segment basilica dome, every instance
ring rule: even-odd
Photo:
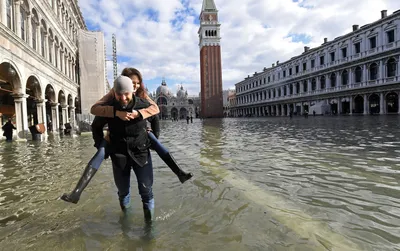
[[[161,84],[162,85],[158,87],[156,91],[156,95],[159,96],[161,95],[166,96],[171,96],[171,93],[166,84],[165,80],[163,80]]]
[[[177,93],[177,97],[180,98],[185,98],[187,96],[187,92],[183,89],[183,86],[181,86]]]

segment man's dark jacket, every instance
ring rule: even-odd
[[[129,121],[123,121],[117,117],[111,118],[100,117],[96,116],[91,126],[92,128],[92,133],[95,143],[96,148],[104,138],[103,129],[104,125],[107,124],[110,132],[110,144],[108,144],[107,149],[108,154],[114,154],[118,153],[130,156],[140,167],[147,163],[148,151],[150,144],[146,129],[146,120],[144,120],[140,117]],[[111,105],[117,110],[130,112],[134,109],[141,109],[149,107],[150,103],[145,99],[141,99],[136,96],[129,105],[125,109],[120,105],[118,101],[114,100]]]

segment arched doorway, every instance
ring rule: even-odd
[[[161,119],[167,119],[168,117],[168,110],[166,106],[164,105],[160,105],[162,106],[159,106],[160,111],[159,116]]]
[[[23,98],[23,94],[21,88],[21,82],[19,73],[15,66],[10,62],[4,62],[0,64],[0,122],[2,126],[10,117],[12,121],[17,128],[17,135],[20,137],[24,137],[24,131],[27,130],[26,114],[22,114],[25,110],[20,107],[21,114],[16,114],[16,106],[15,99]]]
[[[188,114],[186,108],[184,108],[182,107],[179,112],[179,117],[182,119],[186,119],[186,118]]]
[[[175,120],[179,119],[178,118],[178,112],[177,108],[173,107],[171,110],[171,117]]]
[[[29,96],[27,99],[27,108],[28,122],[28,126],[32,126],[42,122],[39,118],[38,114],[41,114],[41,111],[38,111],[38,107],[37,104],[38,102],[42,102],[41,93],[41,88],[39,82],[35,76],[30,76],[27,81],[26,92]]]
[[[338,100],[336,99],[332,99],[330,102],[330,106],[331,114],[333,115],[337,115],[338,113]]]
[[[391,92],[386,95],[386,105],[387,103],[386,112],[389,113],[398,113],[399,109],[399,99],[398,94],[394,92]]]
[[[46,110],[47,130],[50,131],[56,131],[57,127],[57,110],[54,108],[51,107],[56,107],[55,98],[55,92],[53,87],[49,84],[48,86],[47,84],[45,91],[46,106]]]
[[[72,121],[74,116],[73,105],[73,99],[71,94],[69,94],[67,99],[68,101],[67,100],[68,108],[67,106],[68,116],[69,120],[66,122],[73,123],[73,121]]]
[[[372,114],[379,114],[380,110],[380,99],[379,95],[378,95],[374,93],[369,96],[369,113]]]
[[[361,96],[359,95],[354,98],[354,106],[353,113],[362,113],[360,114],[364,113],[364,98]]]

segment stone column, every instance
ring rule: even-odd
[[[1,0],[1,9],[0,7],[1,13],[1,21],[6,27],[7,25],[7,13],[6,6],[7,0]]]
[[[321,90],[321,85],[320,76],[318,77],[316,77],[316,90]]]
[[[354,103],[353,98],[352,96],[349,96],[350,108],[349,114],[352,115],[353,107],[353,101]]]
[[[384,94],[382,91],[380,94],[380,105],[379,103],[380,107],[380,115],[386,114],[385,113],[385,109],[386,111],[385,107],[384,102],[385,104],[384,99]]]
[[[37,29],[36,36],[36,47],[37,45],[36,49],[39,53],[40,55],[41,53],[41,42],[42,44],[41,37],[41,28],[40,21],[36,28]]]
[[[307,82],[307,92],[310,93],[311,91],[311,79],[308,79]]]
[[[71,106],[68,107],[71,108],[71,111],[69,115],[71,125],[73,132],[75,129],[76,124],[75,111],[75,107]]]
[[[49,55],[48,50],[49,52],[48,46],[49,48],[48,43],[48,35],[46,32],[44,35],[44,53],[43,57],[47,60],[49,60],[48,53]]]
[[[12,95],[14,99],[15,105],[16,122],[17,134],[16,138],[26,140],[28,131],[27,107],[26,98],[30,95],[22,94],[16,94]]]
[[[337,106],[338,110],[338,114],[339,116],[342,112],[342,98],[340,97],[336,99],[338,100],[338,102]]]
[[[59,48],[60,54],[60,62],[59,60],[60,66],[60,71],[63,72],[64,72],[64,66],[65,68],[64,61],[64,52],[61,48],[61,47]]]
[[[76,82],[76,77],[75,70],[76,64],[73,60],[72,67],[72,79],[76,84],[77,80]]]
[[[58,103],[51,103],[51,109],[52,125],[52,129],[53,133],[58,133],[59,127],[59,118]]]
[[[17,27],[14,27],[14,29],[16,33],[19,38],[22,38],[21,33],[21,8],[20,10],[21,1],[17,1],[19,0],[15,1],[14,2],[14,6],[15,20],[14,25]]]
[[[362,82],[368,82],[368,73],[366,64],[364,64],[363,67],[363,75]]]
[[[305,111],[303,102],[301,102],[301,114],[299,115],[303,115]]]
[[[293,94],[297,94],[297,84],[295,84],[297,83],[293,84]]]
[[[336,75],[336,88],[335,89],[339,88],[341,85],[341,76],[340,72],[337,72]]]
[[[47,121],[46,110],[46,106],[45,104],[47,100],[45,99],[43,100],[38,100],[36,101],[37,111],[38,123],[40,124],[44,124],[44,126],[46,129],[44,133],[42,134],[45,136],[47,136]]]
[[[365,93],[363,97],[364,99],[364,113],[362,114],[367,115],[369,114],[369,106],[368,108],[369,104],[368,106],[369,103],[367,98],[368,98],[366,94]]]
[[[32,49],[32,18],[31,20],[32,15],[30,14],[27,15],[26,28],[26,34],[27,32],[26,40],[30,48],[31,47]]]
[[[380,60],[379,65],[379,75],[378,80],[381,79],[383,80],[385,77],[384,67],[383,60]],[[380,37],[379,35],[378,37]]]
[[[283,111],[285,111],[284,108],[284,104],[282,104],[281,107],[281,116],[286,116],[285,112]]]
[[[67,123],[68,123],[68,105],[61,105],[62,111],[62,126],[61,130],[62,129],[64,128],[64,124]]]

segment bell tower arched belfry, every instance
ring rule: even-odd
[[[218,20],[218,12],[214,0],[203,0],[202,10],[200,16],[200,27],[198,31],[199,36],[200,58],[201,101],[201,106],[200,115],[204,118],[212,118],[223,117],[223,106],[222,73],[221,57],[220,38],[220,24]]]

